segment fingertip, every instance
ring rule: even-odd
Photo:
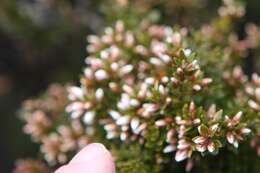
[[[108,151],[104,145],[98,143],[94,143],[88,145],[79,152],[67,165],[63,166],[56,171],[55,173],[74,173],[72,172],[79,173],[115,173],[115,167],[114,160],[112,156],[109,151]]]
[[[70,162],[71,163],[77,163],[86,162],[94,158],[99,157],[112,157],[110,153],[103,144],[97,143],[93,143],[88,145],[84,148],[77,154],[74,157]]]

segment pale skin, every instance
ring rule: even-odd
[[[77,154],[76,154],[73,158],[68,164],[61,167],[57,170],[56,169],[55,173],[115,173],[115,166],[114,161],[109,151],[101,144],[97,143],[92,143],[94,144],[90,144],[84,148]]]

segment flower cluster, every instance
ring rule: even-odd
[[[21,111],[21,117],[26,123],[24,127],[24,132],[32,136],[33,140],[41,144],[41,151],[44,155],[45,158],[50,164],[63,163],[67,161],[68,157],[66,153],[73,151],[77,151],[78,149],[83,147],[89,142],[89,138],[85,135],[85,130],[80,121],[68,121],[64,113],[64,110],[67,103],[67,92],[65,88],[58,84],[52,84],[48,89],[47,93],[38,99],[33,99],[25,101],[23,108]]]
[[[259,78],[257,74],[253,75],[250,82],[239,66],[226,65],[225,62],[231,63],[233,61],[222,59],[224,62],[211,61],[202,53],[193,51],[194,49],[212,51],[200,45],[206,40],[196,40],[190,34],[187,28],[174,29],[168,26],[155,25],[145,21],[140,24],[138,30],[129,30],[122,21],[117,21],[114,27],[107,27],[101,36],[92,35],[87,38],[90,44],[86,47],[90,54],[85,60],[86,66],[80,80],[81,86],[69,86],[65,88],[58,85],[52,85],[45,96],[39,99],[26,101],[21,115],[26,122],[24,129],[33,139],[41,144],[41,151],[44,155],[45,160],[50,164],[65,163],[69,158],[69,153],[76,151],[91,141],[101,139],[106,142],[120,141],[123,145],[137,144],[148,149],[150,143],[160,146],[156,153],[161,161],[155,162],[159,164],[167,162],[168,153],[175,152],[175,160],[179,162],[188,159],[186,169],[191,170],[196,153],[216,155],[222,147],[228,146],[238,148],[240,142],[246,139],[249,134],[258,133],[259,117],[253,114],[259,114]],[[217,76],[208,66],[213,66],[224,70]],[[253,147],[259,148],[257,137],[250,142]],[[226,106],[218,103],[218,97],[226,99]],[[222,88],[232,91],[215,97],[215,93],[223,93]],[[230,48],[233,52],[237,51],[227,42],[223,49]],[[206,31],[202,29],[197,32],[194,37],[202,34]],[[212,33],[210,37],[217,40]],[[225,82],[218,83],[223,78]],[[156,128],[157,135],[153,133]]]
[[[260,132],[258,132],[255,137],[251,140],[251,146],[257,149],[256,150],[256,151],[259,156],[260,156]]]
[[[250,98],[248,102],[248,105],[253,109],[258,112],[260,112],[260,76],[256,75],[258,74],[253,74],[252,77],[252,81],[246,85],[245,90],[246,92]]]
[[[119,139],[126,144],[138,142],[139,144],[144,145],[150,140],[148,136],[152,127],[159,129],[161,136],[165,136],[164,141],[165,146],[161,152],[166,153],[176,151],[175,158],[176,161],[181,161],[192,157],[195,151],[204,154],[208,153],[217,154],[220,148],[228,144],[237,148],[240,141],[244,139],[251,131],[249,124],[241,111],[235,112],[236,108],[217,111],[214,102],[210,106],[204,101],[198,101],[198,97],[207,97],[211,89],[211,83],[215,81],[212,77],[205,76],[200,61],[202,57],[197,58],[196,54],[186,45],[189,43],[188,32],[186,28],[176,30],[166,26],[151,25],[147,23],[142,23],[140,27],[141,32],[134,32],[126,29],[123,21],[118,21],[114,28],[109,27],[105,29],[105,33],[99,37],[97,36],[89,36],[87,40],[91,43],[86,47],[90,54],[86,59],[87,66],[84,70],[84,74],[81,78],[81,87],[73,86],[68,89],[71,102],[66,109],[72,119],[82,120],[86,126],[88,135],[93,135],[98,127],[104,128],[106,135],[106,139]],[[223,74],[224,78],[230,87],[244,84],[247,80],[240,67],[236,66],[231,73],[227,72]],[[224,116],[223,112],[230,114]]]
[[[224,74],[224,78],[228,85],[232,86],[232,87],[235,92],[236,97],[240,104],[244,106],[245,107],[249,107],[249,109],[251,113],[251,118],[255,120],[252,122],[249,121],[248,123],[255,132],[255,136],[251,141],[251,146],[256,148],[258,154],[259,156],[259,134],[260,130],[259,128],[260,120],[259,122],[260,108],[260,78],[256,73],[252,74],[251,79],[252,80],[249,80],[240,67],[236,66],[231,72],[225,72]],[[248,133],[252,130],[245,128],[243,128],[240,124],[239,128],[235,128],[238,130],[232,132],[228,132],[227,137],[228,142],[232,144],[236,147],[238,146],[238,140],[239,140],[243,139],[243,135],[240,134],[244,134]],[[229,129],[233,128],[237,126],[237,122],[241,119],[242,114],[237,115],[231,119],[227,117],[225,117],[225,121]]]
[[[220,16],[228,16],[232,17],[239,18],[245,14],[245,9],[243,5],[238,1],[234,0],[223,0],[223,6],[219,8],[219,12]]]
[[[175,121],[172,124],[173,127],[167,132],[166,142],[170,144],[164,148],[164,153],[176,151],[175,157],[176,161],[181,161],[191,157],[193,151],[197,151],[201,153],[211,153],[215,154],[218,153],[219,148],[223,146],[223,144],[228,143],[233,144],[237,149],[238,145],[238,141],[243,140],[244,137],[252,131],[246,126],[242,120],[242,112],[238,112],[235,116],[223,116],[223,110],[216,111],[216,107],[214,104],[209,107],[207,113],[200,112],[195,106],[193,102],[191,102],[188,110],[183,112],[184,118],[182,118],[179,116],[175,117]],[[194,130],[196,131],[195,135],[191,135]],[[185,112],[189,114],[185,115]],[[222,142],[226,140],[228,142]]]
[[[251,23],[247,25],[246,29],[247,37],[247,41],[251,48],[257,48],[255,47],[259,46],[260,40],[260,28],[254,24],[252,23]]]
[[[51,164],[64,163],[69,159],[68,154],[70,152],[76,151],[82,148],[87,145],[90,141],[89,137],[85,134],[85,130],[81,123],[78,121],[72,121],[71,124],[65,125],[59,125],[56,130],[52,132],[46,137],[42,139],[41,151],[44,155],[46,161],[47,161]]]
[[[35,99],[31,99],[24,101],[23,105],[23,109],[21,111],[21,118],[27,123],[24,127],[24,132],[31,135],[32,136],[34,140],[38,141],[45,137],[51,130],[55,122],[55,120],[59,119],[61,115],[64,111],[64,108],[67,102],[66,90],[61,86],[58,84],[52,84],[48,89],[47,93],[49,93],[46,95],[42,97],[44,98]]]
[[[173,100],[172,96],[182,97],[180,93],[172,93],[173,88],[180,90],[184,89],[188,93],[198,92],[212,82],[212,78],[205,78],[200,70],[199,64],[190,49],[181,48],[180,44],[182,37],[186,34],[185,30],[179,32],[173,31],[170,27],[158,26],[149,26],[147,37],[150,38],[148,47],[130,31],[125,30],[124,25],[121,21],[117,21],[115,28],[107,28],[101,37],[91,36],[88,39],[91,44],[86,48],[94,55],[86,58],[86,62],[88,65],[84,70],[84,77],[81,79],[82,83],[81,87],[73,87],[69,88],[69,97],[73,100],[71,104],[67,106],[67,111],[71,113],[71,118],[77,118],[82,115],[86,125],[93,125],[95,122],[95,115],[99,114],[100,122],[106,130],[108,139],[120,137],[122,141],[129,140],[134,140],[144,135],[147,123],[155,115],[163,115],[170,108],[172,104],[180,104],[180,100]],[[115,100],[111,99],[109,104],[105,103],[110,96],[114,94]],[[183,88],[186,84],[190,88]]]
[[[165,1],[164,4],[169,6],[173,8],[184,7],[199,7],[204,6],[200,3],[203,3],[203,0],[179,0],[177,1]],[[144,0],[134,0],[134,4],[135,3],[138,5],[142,5],[140,6],[145,7],[147,8],[153,5],[157,5],[161,3],[162,3],[155,0],[148,0],[148,2]],[[128,5],[131,1],[127,0],[116,0],[118,4],[124,6]]]
[[[13,173],[50,173],[50,171],[45,163],[42,162],[37,160],[25,159],[27,160],[20,160],[16,161],[15,168],[13,171]]]

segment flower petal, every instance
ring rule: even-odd
[[[205,145],[201,145],[200,144],[196,145],[196,147],[197,151],[201,152],[205,152],[207,148],[207,146]]]
[[[178,141],[178,146],[176,147],[180,150],[186,149],[186,148],[190,147],[190,143],[185,140],[186,139],[182,139]]]
[[[208,136],[208,127],[205,125],[203,124],[199,126],[198,129],[200,135],[203,136]]]
[[[231,144],[233,144],[235,140],[234,135],[230,132],[228,132],[226,136],[227,137],[227,141]]]
[[[186,150],[179,150],[176,152],[175,159],[178,163],[179,162],[184,160],[188,158],[188,151]]]
[[[133,118],[131,121],[130,125],[132,129],[133,130],[137,129],[138,125],[139,127],[140,122],[138,118]]]
[[[236,122],[239,122],[240,121],[243,114],[243,112],[241,111],[239,112],[234,116],[232,120]]]
[[[241,131],[241,133],[245,134],[249,134],[251,131],[251,129],[247,128],[243,128],[239,131]]]
[[[176,146],[172,145],[170,145],[166,146],[163,150],[163,153],[168,153],[172,152],[176,150]]]
[[[215,134],[218,129],[219,125],[220,124],[215,124],[210,127],[210,132],[212,136]]]
[[[202,144],[208,139],[202,136],[198,136],[192,139],[194,143],[198,144]]]
[[[207,147],[208,151],[210,152],[214,152],[216,148],[215,144],[213,144],[215,143],[211,141],[211,143],[210,141]]]

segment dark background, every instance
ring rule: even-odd
[[[15,159],[32,157],[36,156],[38,148],[37,144],[32,144],[28,136],[22,134],[22,123],[18,120],[17,112],[23,100],[37,95],[44,91],[48,85],[53,82],[57,82],[64,83],[77,80],[78,76],[81,72],[86,54],[85,50],[86,40],[86,35],[98,31],[96,28],[102,28],[102,21],[97,11],[93,10],[96,7],[94,3],[85,4],[87,9],[89,18],[84,19],[86,22],[79,22],[73,18],[69,19],[61,15],[53,15],[58,17],[52,19],[52,25],[43,28],[40,24],[33,24],[28,22],[26,18],[21,18],[16,14],[15,10],[12,11],[11,6],[3,7],[0,0],[0,18],[8,12],[10,21],[0,20],[0,117],[0,173],[8,173],[12,169]],[[242,24],[250,21],[260,24],[260,0],[248,0],[247,13],[245,19]],[[252,70],[253,64],[253,59],[246,59],[246,65],[245,69],[249,74]],[[72,0],[68,5],[74,10],[79,11],[74,5]]]

